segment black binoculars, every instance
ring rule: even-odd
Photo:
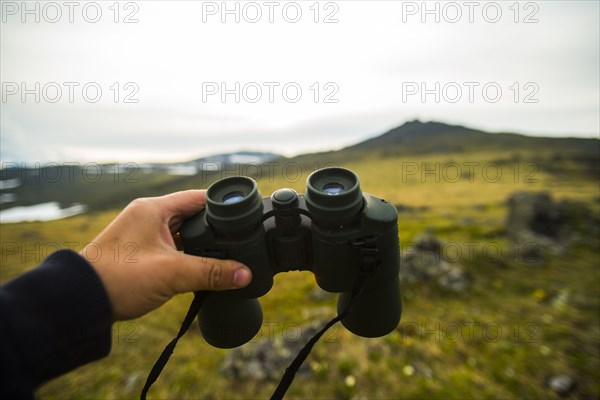
[[[263,319],[261,306],[257,298],[266,294],[272,287],[274,274],[296,270],[308,270],[314,273],[317,283],[324,291],[341,293],[338,299],[338,312],[346,308],[352,297],[353,285],[365,265],[369,266],[369,276],[362,290],[353,301],[352,306],[341,322],[350,332],[365,337],[379,337],[390,333],[399,323],[402,309],[399,282],[400,263],[396,207],[384,200],[361,191],[358,176],[350,170],[336,167],[317,170],[308,177],[305,195],[300,195],[291,189],[281,189],[274,192],[271,197],[261,197],[255,181],[247,177],[230,177],[217,181],[209,187],[206,194],[207,202],[205,209],[186,221],[179,230],[185,253],[199,256],[238,260],[248,266],[253,274],[252,282],[243,289],[210,292],[199,313],[198,318],[203,337],[211,345],[221,348],[233,348],[244,344],[257,334],[261,327]]]

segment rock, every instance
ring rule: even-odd
[[[440,276],[437,280],[438,285],[444,289],[451,291],[458,292],[465,290],[469,286],[470,280],[467,276],[462,269],[456,266],[452,266],[446,273]]]
[[[506,225],[508,233],[514,238],[519,238],[524,234],[532,235],[541,240],[546,239],[556,243],[562,242],[571,237],[576,230],[592,234],[599,232],[600,222],[597,215],[592,212],[586,203],[568,199],[560,201],[554,201],[548,192],[515,192],[508,199],[509,210]]]
[[[463,267],[458,264],[448,262],[443,256],[441,251],[442,247],[441,241],[429,233],[422,233],[415,238],[414,246],[401,254],[400,280],[404,282],[433,281],[442,289],[452,291],[461,291],[466,289],[470,283],[470,279],[464,271]]]
[[[536,264],[540,263],[546,259],[542,251],[542,248],[550,248],[553,244],[549,239],[542,237],[538,237],[528,232],[522,232],[519,236],[518,240],[513,244],[513,253],[522,263],[529,264]]]
[[[508,200],[509,213],[507,219],[507,229],[514,237],[525,231],[530,231],[537,234],[552,238],[557,238],[560,232],[562,223],[560,213],[548,192],[517,192],[512,194]]]
[[[440,254],[441,248],[442,246],[441,241],[428,232],[424,232],[420,234],[415,238],[415,245],[416,249],[425,252],[431,252],[436,254]]]
[[[568,375],[561,374],[561,375],[552,376],[548,381],[548,386],[555,392],[561,396],[565,397],[572,393],[576,386],[576,381]]]
[[[561,200],[557,205],[560,216],[571,229],[576,227],[585,232],[590,233],[596,237],[600,230],[600,220],[598,214],[593,212],[587,204],[580,201],[569,199]]]
[[[233,379],[249,379],[257,381],[275,381],[279,380],[290,363],[308,340],[317,332],[321,324],[316,322],[291,329],[284,330],[284,335],[264,338],[255,343],[249,343],[230,352],[221,363],[220,372],[224,375]],[[303,363],[297,374],[310,374],[311,370],[307,363]]]
[[[268,368],[265,368],[264,362],[262,363],[256,359],[251,359],[245,366],[245,377],[250,379],[257,380],[261,381],[266,379],[268,375],[266,375]]]
[[[550,255],[557,255],[564,254],[568,247],[576,242],[586,243],[587,238],[596,238],[600,232],[600,222],[597,215],[593,213],[586,203],[573,200],[554,201],[548,192],[515,192],[508,199],[509,210],[506,222],[506,231],[513,240],[520,262],[532,264],[543,262]]]

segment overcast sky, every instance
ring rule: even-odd
[[[599,137],[599,70],[599,1],[471,2],[427,2],[427,14],[420,1],[227,2],[228,14],[220,2],[164,1],[109,2],[29,3],[2,1],[0,73],[2,82],[1,161],[115,161],[126,162],[186,160],[214,153],[245,149],[273,151],[288,155],[343,147],[416,118],[462,124],[492,131],[514,131],[533,135]]]

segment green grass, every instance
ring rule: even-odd
[[[399,214],[400,240],[405,245],[426,228],[445,241],[457,244],[463,253],[460,262],[474,279],[472,285],[462,293],[445,292],[427,283],[402,286],[404,311],[401,324],[394,333],[380,339],[357,338],[338,325],[327,341],[319,343],[307,360],[314,373],[311,377],[298,377],[289,390],[288,398],[457,398],[558,398],[544,383],[553,374],[568,374],[577,380],[576,398],[598,398],[600,394],[600,317],[600,268],[597,237],[588,237],[561,254],[551,254],[535,265],[515,258],[503,233],[507,197],[516,190],[550,190],[555,197],[583,200],[598,214],[600,193],[596,176],[582,175],[578,162],[565,161],[555,173],[541,167],[534,175],[537,183],[514,178],[508,165],[501,180],[493,183],[476,174],[472,181],[447,182],[406,176],[401,169],[412,163],[491,163],[499,159],[497,152],[415,157],[367,157],[342,164],[359,173],[363,190],[414,209]],[[39,391],[40,398],[137,398],[146,377],[161,351],[177,332],[192,296],[182,294],[146,317],[115,325],[112,355],[48,383]],[[202,340],[196,323],[179,344],[170,361],[150,393],[150,398],[269,398],[277,382],[232,381],[219,374],[219,364],[228,351],[212,348]],[[116,210],[43,223],[1,224],[3,247],[1,277],[3,283],[37,264],[40,260],[9,252],[8,244],[29,247],[55,241],[87,244],[116,214]],[[277,275],[273,290],[261,299],[265,320],[275,327],[275,335],[281,335],[285,327],[335,315],[335,298],[318,301],[310,300],[308,294],[316,285],[311,273],[297,272]],[[288,185],[302,192],[306,175],[296,182],[263,179],[258,182],[263,196]],[[520,168],[534,156],[544,158],[552,154],[519,152]],[[492,247],[501,251],[501,260],[495,261],[482,250]],[[469,243],[476,243],[475,252],[467,256]],[[355,385],[347,385],[349,375],[355,379]],[[262,338],[269,335],[268,326],[262,330]]]

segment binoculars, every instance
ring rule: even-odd
[[[225,178],[216,182],[209,187],[206,194],[207,202],[205,209],[184,222],[179,231],[185,254],[241,261],[251,269],[253,278],[248,286],[241,289],[210,292],[198,314],[198,319],[203,337],[212,347],[231,348],[243,345],[255,336],[261,328],[263,316],[258,298],[270,292],[275,274],[295,270],[312,271],[319,286],[326,291],[338,293],[338,313],[345,309],[352,300],[352,306],[341,322],[350,332],[365,337],[379,337],[390,333],[399,323],[402,309],[399,282],[400,263],[396,207],[384,200],[361,191],[358,176],[348,169],[334,167],[317,170],[308,177],[304,196],[291,189],[279,189],[269,197],[261,197],[255,181],[250,178],[241,176]],[[361,292],[353,300],[353,285],[365,264],[365,258],[369,259],[369,276]]]

